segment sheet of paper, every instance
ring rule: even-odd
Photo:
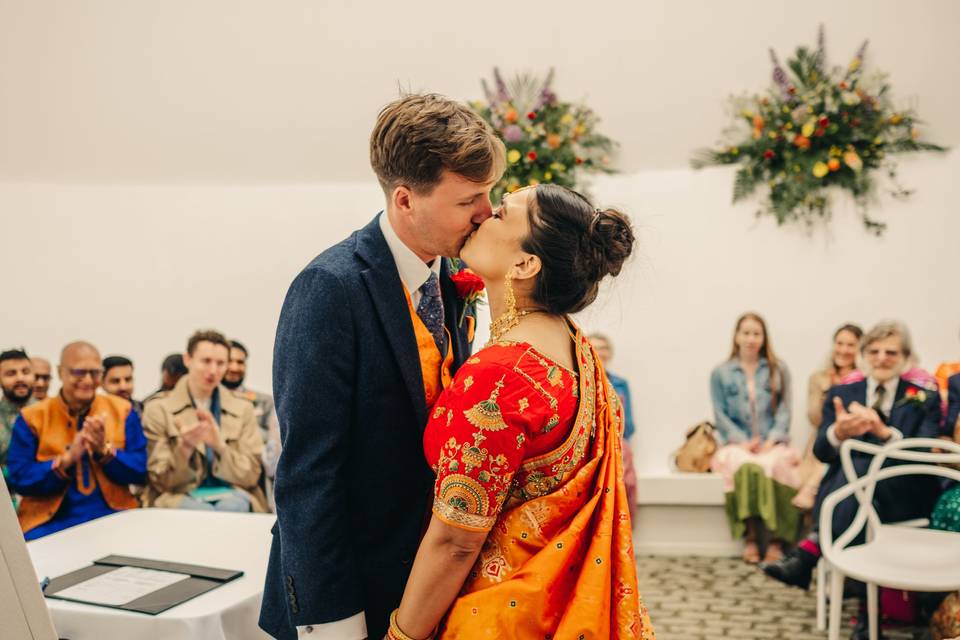
[[[132,567],[122,567],[56,592],[56,596],[105,605],[117,606],[125,604],[172,584],[189,579],[189,575]]]

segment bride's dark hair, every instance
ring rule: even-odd
[[[607,275],[615,276],[619,274],[626,259],[630,256],[634,242],[633,230],[626,215],[614,209],[596,209],[583,195],[561,186],[550,184],[540,184],[535,187],[533,202],[529,212],[530,234],[522,243],[523,250],[539,257],[542,265],[532,295],[536,305],[551,313],[564,314],[580,311],[594,301],[598,293],[600,281]]]

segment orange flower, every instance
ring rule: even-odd
[[[802,150],[806,150],[810,148],[811,142],[809,138],[805,136],[801,135],[797,135],[794,140],[794,143],[796,147]]]
[[[841,166],[840,161],[836,158],[832,158],[826,163],[830,171],[835,171],[839,170]]]
[[[557,149],[562,145],[562,140],[560,136],[556,133],[552,133],[547,136],[546,141],[548,147],[552,149]]]
[[[507,122],[512,124],[517,122],[518,118],[517,112],[513,109],[510,109],[505,113],[504,118]]]

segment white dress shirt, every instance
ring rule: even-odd
[[[883,384],[884,390],[883,400],[880,405],[879,409],[888,419],[891,415],[900,378],[894,377]],[[867,381],[867,387],[866,406],[872,408],[876,402],[877,398],[877,389],[881,384],[873,378],[868,376]],[[829,426],[827,433],[827,439],[834,448],[840,448],[841,442],[836,433],[836,424]],[[887,425],[891,432],[890,441],[903,438],[901,431],[891,426]]]
[[[385,211],[380,216],[380,227],[397,268],[401,281],[409,293],[414,309],[416,309],[422,296],[420,288],[427,280],[432,272],[439,276],[441,259],[434,259],[432,265],[427,265],[408,247],[399,239]],[[342,620],[321,624],[306,625],[297,627],[298,638],[312,640],[362,640],[368,637],[364,612],[362,611],[352,616]]]

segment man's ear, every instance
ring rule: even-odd
[[[393,189],[391,196],[391,202],[395,211],[403,215],[408,215],[413,207],[413,202],[414,195],[411,189],[404,185],[399,185]]]

